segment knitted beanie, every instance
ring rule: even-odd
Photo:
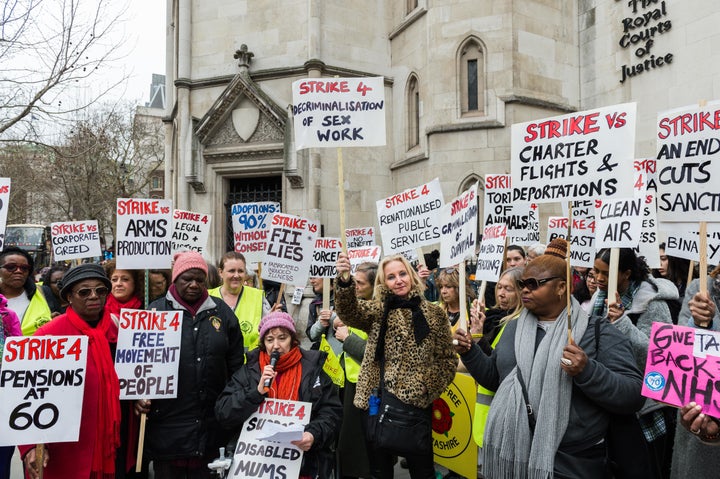
[[[264,336],[271,328],[282,327],[294,333],[296,332],[294,321],[291,315],[285,312],[279,311],[272,312],[263,317],[259,325],[259,333],[261,341]]]
[[[174,283],[178,276],[191,269],[201,269],[207,276],[208,272],[208,266],[201,254],[194,251],[183,251],[175,254],[173,259],[172,276],[171,281]]]
[[[544,254],[556,256],[566,260],[568,245],[566,240],[562,238],[554,238],[547,246]]]

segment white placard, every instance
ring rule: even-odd
[[[9,203],[11,180],[10,178],[0,178],[0,251],[4,249],[6,224],[8,211],[9,207]]]
[[[244,423],[241,430],[228,478],[233,479],[264,478],[298,478],[304,453],[297,447],[289,442],[272,442],[259,438],[268,435],[266,430],[272,429],[272,434],[278,434],[278,425],[283,425],[286,433],[290,435],[300,426],[306,426],[310,420],[312,403],[306,402],[272,399],[266,399],[258,408]]]
[[[88,344],[88,336],[34,336],[30,337],[7,337],[4,347],[0,377],[0,446],[65,442],[76,442],[79,437],[84,392]]]
[[[53,252],[53,256],[56,261],[61,261],[102,256],[102,250],[100,244],[100,238],[97,220],[88,220],[86,221],[61,222],[51,223],[51,240]]]
[[[296,81],[292,83],[292,109],[296,150],[312,147],[365,147],[386,145],[385,122],[386,109],[383,77],[366,77],[364,78],[309,78]]]
[[[697,232],[683,232],[672,231],[668,232],[665,251],[666,255],[685,259],[698,262],[700,257],[699,252],[699,236]],[[708,232],[707,239],[707,260],[709,265],[720,264],[720,235]]]
[[[115,246],[115,250],[118,269],[170,269],[172,260],[172,242],[171,238],[172,218],[172,200],[148,199],[119,199],[117,201],[117,240]]]
[[[361,227],[359,228],[349,228],[345,230],[346,238],[347,248],[355,248],[375,245],[375,227]]]
[[[507,236],[509,245],[529,246],[540,242],[540,232],[538,212],[538,205],[535,203],[516,203],[511,205],[506,221],[508,228]]]
[[[175,209],[173,212],[173,224],[172,237],[173,253],[177,252],[190,250],[203,254],[206,250],[211,224],[212,216],[207,214]]]
[[[382,247],[375,245],[371,246],[367,246],[355,248],[348,248],[347,251],[348,258],[351,264],[351,268],[353,272],[358,265],[366,262],[379,263],[382,252]]]
[[[493,282],[498,280],[503,267],[503,261],[505,240],[507,232],[507,226],[504,224],[486,226],[483,231],[483,237],[480,246],[475,277],[475,281],[480,281],[485,280]]]
[[[576,217],[573,213],[573,227],[571,232],[570,247],[570,266],[593,267],[596,250],[595,245],[595,221],[582,217]],[[562,238],[567,240],[568,221],[568,217],[557,217],[552,216],[548,218],[547,236],[546,244],[556,238]]]
[[[430,182],[407,190],[376,202],[378,217],[378,221],[383,242],[383,248],[387,254],[395,254],[434,244],[440,241],[440,211],[444,204],[442,192],[439,180],[436,178]]]
[[[178,371],[180,356],[182,311],[159,311],[122,309],[120,313],[118,339],[115,360],[115,367],[120,383],[120,398],[133,400],[142,399],[173,398],[177,397]],[[208,321],[220,321],[214,317]]]
[[[600,198],[610,199],[632,196],[632,164],[634,157],[636,110],[636,103],[628,103],[512,125],[511,154],[511,169],[513,184],[513,201],[532,202],[538,203]]]
[[[477,232],[478,210],[477,192],[478,184],[474,183],[471,187],[441,209],[441,235],[439,266],[442,268],[455,266],[461,262],[469,255],[474,256],[477,242]]]
[[[511,175],[507,174],[486,174],[484,181],[484,204],[483,227],[493,224],[504,224],[509,213],[512,207],[512,190]]]
[[[597,249],[606,248],[636,248],[640,242],[643,210],[643,198],[622,198],[610,200],[602,200],[600,205],[596,210],[596,245]]]
[[[337,276],[336,262],[342,250],[342,244],[339,238],[324,237],[315,239],[315,248],[313,252],[312,262],[310,266],[310,271],[309,276],[319,278],[333,278]]]
[[[262,278],[268,280],[295,285],[306,284],[308,279],[317,235],[319,230],[318,223],[308,219],[281,213],[275,213],[270,219],[268,239],[268,245],[263,260]]]
[[[234,248],[236,252],[243,254],[248,264],[262,262],[266,251],[269,226],[269,221],[274,213],[280,213],[281,209],[280,203],[274,202],[256,202],[254,203],[241,203],[232,205],[231,213],[234,237]]]
[[[658,194],[657,198],[658,218],[659,222],[720,222],[720,191],[718,187],[720,180],[720,101],[713,101],[704,106],[692,105],[658,113],[657,125],[657,166]]]

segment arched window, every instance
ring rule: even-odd
[[[458,66],[460,82],[461,116],[475,116],[484,115],[485,111],[485,73],[484,50],[480,41],[474,38],[469,38],[461,47],[459,53]]]
[[[419,130],[420,108],[419,84],[416,75],[411,75],[408,81],[407,88],[406,104],[407,106],[407,140],[408,150],[409,150],[418,145],[420,139]]]

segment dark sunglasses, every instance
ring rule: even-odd
[[[87,298],[93,293],[98,297],[106,296],[109,292],[108,288],[104,286],[93,288],[81,288],[74,292],[78,297],[83,298]]]
[[[546,278],[539,279],[533,278],[528,278],[524,280],[517,280],[516,283],[518,288],[522,290],[522,289],[526,288],[530,291],[535,291],[546,283],[552,280],[557,279],[562,279],[559,277],[550,277]]]
[[[9,263],[11,264],[7,264],[0,266],[1,267],[12,273],[17,272],[15,271],[19,270],[26,273],[30,271],[31,269],[30,265],[25,264],[21,264]]]

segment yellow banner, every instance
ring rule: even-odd
[[[321,341],[319,349],[327,353],[327,358],[322,369],[327,373],[334,383],[340,387],[344,387],[345,376],[338,358],[325,338],[325,335],[322,335]]]
[[[473,439],[472,428],[475,409],[476,391],[476,383],[468,374],[457,373],[453,382],[448,386],[440,397],[433,402],[433,415],[432,419],[434,458],[435,462],[469,479],[475,479],[477,475],[477,460],[478,448]]]

